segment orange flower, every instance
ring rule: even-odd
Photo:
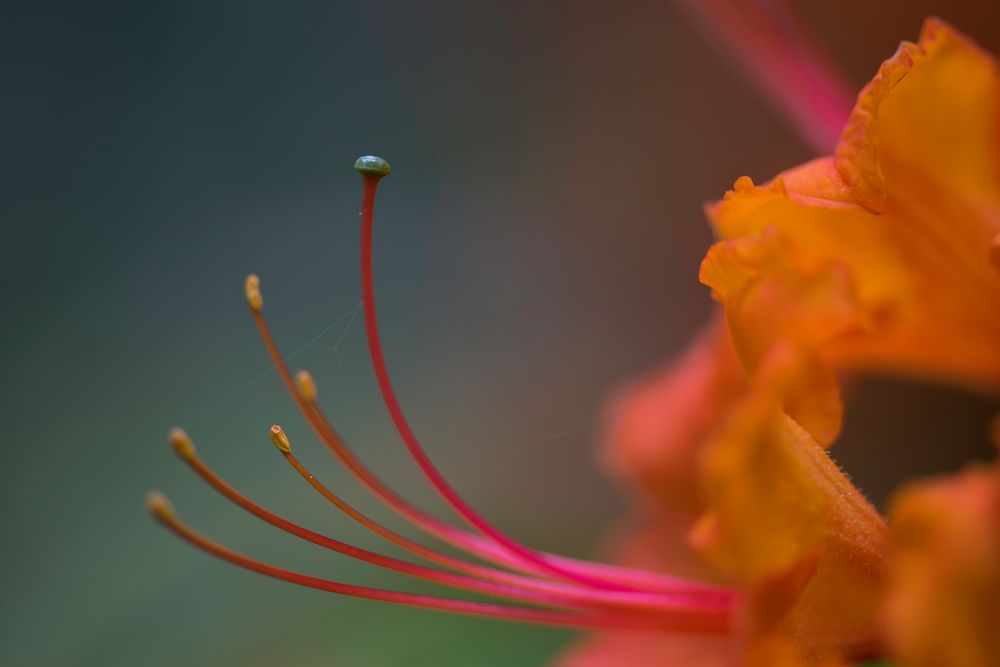
[[[929,19],[918,44],[904,43],[861,93],[833,157],[822,158],[782,174],[766,186],[756,187],[744,176],[708,214],[723,240],[711,248],[703,263],[701,277],[724,306],[736,346],[747,368],[753,370],[777,340],[794,339],[839,367],[933,376],[978,385],[1000,385],[1000,312],[1000,275],[995,264],[1000,221],[1000,76],[996,60],[940,22]]]
[[[1000,71],[994,59],[938,20],[928,20],[918,44],[903,43],[860,94],[834,155],[797,167],[758,187],[745,177],[707,212],[720,239],[705,256],[700,277],[721,304],[727,330],[712,326],[670,371],[633,389],[615,404],[606,455],[619,475],[638,481],[667,514],[694,507],[702,512],[689,537],[707,559],[749,593],[748,637],[758,637],[747,653],[766,663],[779,653],[808,660],[861,654],[881,640],[879,617],[888,570],[906,570],[906,564],[889,562],[888,533],[880,518],[823,452],[839,435],[842,411],[838,373],[876,370],[938,378],[975,387],[1000,387],[1000,235]],[[999,662],[1000,651],[977,638],[959,637],[999,617],[954,587],[935,589],[939,601],[952,594],[952,609],[965,620],[934,640],[940,650],[966,639],[971,654]],[[927,593],[918,604],[896,585],[897,616],[913,640],[941,617]],[[996,543],[995,516],[979,512],[966,524],[967,544]],[[931,653],[899,643],[902,630],[893,635],[901,654],[916,665],[936,664]],[[938,499],[958,512],[966,497],[957,493]],[[916,572],[936,556],[926,550],[911,558]],[[939,565],[958,577],[960,558]],[[666,492],[658,483],[685,480]],[[814,562],[813,577],[800,578]]]
[[[768,365],[791,349],[802,361],[789,367],[783,385],[768,386],[793,420],[787,430],[800,426],[826,445],[837,435],[841,410],[835,370],[881,370],[935,376],[979,386],[1000,386],[1000,271],[989,261],[1000,226],[1000,75],[995,60],[937,20],[929,20],[918,44],[904,43],[861,94],[834,155],[786,172],[762,188],[741,178],[723,200],[708,210],[722,241],[709,249],[700,276],[722,303],[738,355],[759,384],[767,383]],[[838,598],[852,598],[851,621],[871,615],[878,605],[877,581],[884,564],[880,543],[864,544],[865,535],[846,537],[862,521],[875,522],[866,504],[808,517],[804,512],[813,504],[806,489],[785,490],[797,476],[778,472],[787,461],[772,462],[761,453],[749,427],[705,445],[709,515],[731,519],[736,530],[769,525],[759,509],[786,496],[800,500],[771,508],[799,531],[788,543],[800,549],[817,540],[822,525],[834,541],[821,547],[820,571],[801,599],[819,599],[808,611],[829,632],[838,618],[835,606],[817,611]],[[746,572],[756,556],[773,566],[783,560],[780,546],[766,552],[766,539],[737,538],[709,544],[705,554],[724,563],[726,571]],[[854,567],[828,579],[837,589],[823,592],[824,564],[841,567],[837,545],[842,538],[853,549],[863,545],[874,560],[859,570],[857,554],[846,560]],[[764,436],[770,447],[791,435],[774,431]],[[814,443],[802,433],[798,453],[813,452]],[[858,500],[857,492],[843,486],[840,499]],[[735,407],[732,422],[745,408]]]
[[[945,664],[956,667],[987,667],[997,664],[1000,657],[1000,634],[996,631],[1000,616],[1000,466],[977,467],[954,477],[916,484],[901,493],[894,502],[890,512],[894,535],[894,568],[887,610],[890,637],[900,660],[909,667],[931,667]]]
[[[1000,476],[995,470],[971,472],[955,480],[916,487],[897,500],[891,529],[826,453],[839,431],[842,413],[838,372],[877,369],[926,374],[976,385],[1000,385],[1000,270],[1000,164],[1000,75],[993,59],[939,22],[928,21],[919,44],[904,43],[860,95],[834,155],[791,170],[759,188],[743,177],[709,213],[721,240],[708,251],[700,275],[722,306],[722,315],[666,377],[641,384],[618,400],[607,456],[620,475],[637,482],[658,513],[627,541],[619,567],[538,552],[500,531],[472,508],[439,472],[408,422],[386,367],[376,317],[373,281],[372,235],[376,189],[391,168],[383,159],[365,155],[355,165],[363,180],[361,219],[362,306],[371,362],[389,415],[417,468],[471,531],[450,525],[407,501],[370,470],[345,443],[319,406],[315,382],[307,372],[292,377],[264,319],[259,279],[252,274],[245,283],[247,302],[269,355],[308,425],[368,490],[418,529],[485,562],[456,557],[398,534],[354,509],[317,480],[296,457],[282,428],[272,426],[270,439],[289,464],[323,497],[362,526],[432,565],[382,555],[321,535],[271,512],[235,490],[201,460],[190,438],[178,428],[169,438],[178,456],[220,494],[262,520],[303,540],[389,570],[502,600],[480,601],[369,588],[313,577],[251,559],[211,541],[180,521],[163,495],[152,493],[148,501],[155,518],[184,540],[237,566],[292,583],[348,596],[515,621],[602,630],[561,659],[566,667],[666,663],[768,666],[833,665],[892,652],[914,667],[947,663],[975,667],[1000,662],[995,626],[1000,603]]]

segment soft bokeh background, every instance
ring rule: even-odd
[[[175,423],[186,425],[207,461],[250,495],[281,513],[361,545],[383,547],[321,502],[277,456],[264,433],[270,422],[284,423],[302,459],[350,500],[400,526],[341,473],[296,417],[256,338],[240,292],[245,273],[261,272],[268,315],[294,366],[311,368],[340,429],[401,491],[438,509],[389,427],[370,373],[359,323],[356,245],[357,178],[349,168],[358,153],[379,152],[396,168],[383,187],[375,246],[384,340],[404,404],[440,466],[476,507],[531,545],[589,555],[625,504],[594,463],[591,451],[602,400],[617,382],[665,362],[705,319],[711,305],[695,273],[710,236],[699,209],[743,173],[760,180],[811,156],[808,150],[666,2],[391,2],[6,3],[0,33],[3,68],[2,324],[0,421],[5,441],[0,478],[0,665],[529,665],[541,662],[572,637],[568,632],[490,623],[347,600],[250,575],[194,551],[151,523],[142,504],[147,488],[162,487],[194,526],[250,554],[308,572],[365,584],[424,589],[290,538],[256,522],[204,488],[168,451],[163,434]],[[878,503],[905,478],[952,469],[987,450],[982,427],[999,403],[945,389],[870,379],[854,393],[839,458]],[[1000,44],[1000,21],[993,3],[964,1],[800,3],[810,24],[859,85],[931,12],[957,23],[995,51]]]

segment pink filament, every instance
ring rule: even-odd
[[[324,443],[369,490],[416,526],[472,554],[516,570],[510,572],[450,557],[396,534],[351,507],[319,482],[285,447],[278,446],[291,465],[326,499],[367,529],[423,558],[453,570],[442,570],[386,556],[330,538],[276,515],[236,491],[191,452],[179,448],[178,453],[207,483],[240,507],[284,531],[331,550],[377,566],[444,585],[551,608],[536,608],[420,595],[355,586],[309,576],[262,563],[214,543],[179,521],[172,513],[154,508],[155,517],[179,536],[207,552],[239,566],[273,577],[330,592],[413,606],[534,623],[590,628],[623,628],[670,632],[724,634],[729,631],[735,591],[644,571],[577,560],[536,552],[509,538],[483,519],[456,493],[432,463],[406,421],[391,383],[379,341],[372,282],[371,248],[374,200],[378,178],[364,175],[362,219],[362,267],[363,301],[370,353],[383,397],[402,439],[425,476],[459,515],[487,536],[483,538],[437,520],[402,498],[366,467],[337,434],[312,397],[307,401],[293,380],[262,315],[260,300],[248,296],[256,325],[276,369],[300,410]],[[548,580],[554,575],[575,583]],[[522,573],[541,575],[539,579]]]
[[[544,584],[539,587],[524,586],[521,581],[507,582],[490,581],[434,569],[375,553],[314,532],[269,511],[240,493],[221,478],[197,457],[183,457],[186,463],[204,480],[217,491],[248,512],[284,531],[310,542],[350,557],[387,569],[448,586],[535,604],[573,609],[587,609],[587,603],[630,609],[635,612],[654,612],[662,625],[688,632],[725,632],[728,622],[728,613],[724,607],[706,608],[684,600],[666,605],[656,596],[603,594],[599,592],[589,596],[579,594],[572,588],[526,578],[526,581]]]
[[[741,69],[795,128],[803,139],[819,154],[829,154],[834,147],[853,106],[852,87],[845,76],[815,41],[793,11],[790,0],[675,0],[707,35],[712,43]]]
[[[674,628],[653,617],[630,616],[565,612],[407,593],[357,586],[314,577],[277,567],[248,557],[209,540],[175,518],[156,515],[157,519],[178,536],[210,554],[243,568],[278,579],[333,593],[409,606],[530,623],[578,628],[631,629],[674,633]],[[698,631],[696,627],[684,632]]]
[[[398,495],[365,465],[344,442],[316,404],[307,402],[299,392],[261,312],[252,308],[254,320],[267,352],[293,400],[320,439],[357,479],[377,497],[410,522],[430,534],[469,553],[516,570],[546,575],[550,570],[512,557],[502,546],[444,523],[420,510]],[[733,598],[733,592],[729,589],[652,572],[546,554],[546,558],[566,570],[573,570],[621,583],[624,588],[639,591],[700,598],[715,604],[728,606]]]
[[[441,584],[493,595],[557,606],[564,601],[557,596],[549,596],[518,591],[514,588],[429,568],[372,552],[328,537],[307,529],[267,510],[237,491],[199,459],[185,459],[195,472],[217,491],[253,515],[280,529],[310,542],[356,559],[388,569]]]
[[[384,402],[402,440],[425,476],[451,507],[471,525],[519,558],[563,578],[605,589],[630,589],[625,585],[614,582],[555,563],[509,537],[491,524],[469,506],[447,481],[432,462],[416,437],[401,408],[386,367],[379,335],[375,309],[372,270],[372,233],[375,196],[380,177],[372,174],[362,174],[363,186],[361,216],[361,263],[363,307],[367,338],[370,356]]]
[[[254,320],[270,357],[291,396],[320,439],[357,479],[377,497],[411,523],[428,533],[471,554],[514,569],[538,573],[539,568],[533,568],[515,560],[503,549],[492,542],[442,522],[420,510],[398,495],[361,461],[340,437],[317,405],[308,403],[302,398],[278,349],[266,321],[260,312],[253,311]],[[733,593],[729,589],[652,572],[546,554],[546,556],[564,567],[593,572],[608,579],[620,581],[637,590],[671,596],[678,595],[714,600],[716,604],[726,606],[732,601]]]
[[[627,607],[649,610],[674,610],[679,609],[724,612],[731,607],[732,597],[727,590],[713,596],[708,591],[685,594],[668,594],[659,592],[639,593],[596,590],[522,575],[472,563],[442,554],[397,534],[359,512],[337,496],[319,481],[290,453],[286,453],[285,457],[301,476],[326,499],[360,524],[389,541],[431,562],[484,579],[510,585],[514,587],[560,595],[570,600],[601,605]]]

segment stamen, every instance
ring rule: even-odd
[[[356,510],[319,481],[293,454],[287,437],[279,426],[271,426],[271,439],[289,464],[322,496],[358,523],[387,540],[429,561],[485,579],[525,589],[555,594],[570,600],[602,606],[625,607],[648,611],[695,611],[728,615],[733,603],[732,591],[722,590],[715,593],[699,590],[687,593],[641,593],[610,591],[599,591],[568,584],[537,579],[471,563],[442,554],[393,532]]]
[[[262,296],[260,290],[260,282],[259,277],[255,274],[251,274],[246,278],[245,285],[245,295],[249,306],[253,311],[258,312],[262,309],[263,303]]]
[[[168,435],[168,440],[171,445],[180,458],[186,461],[190,460],[196,457],[196,449],[193,442],[185,431],[178,427],[171,429]]]
[[[317,388],[311,374],[308,371],[302,370],[296,374],[296,385],[304,401],[308,403],[315,403],[317,399]]]
[[[471,507],[451,486],[430,459],[410,426],[400,405],[386,367],[377,322],[374,297],[372,263],[372,239],[375,196],[380,179],[389,172],[388,163],[378,157],[366,156],[358,160],[356,167],[363,180],[361,219],[361,251],[362,295],[365,326],[370,356],[384,403],[402,440],[424,475],[450,506],[471,525],[521,559],[560,577],[603,589],[630,590],[629,586],[566,567],[547,558],[510,537],[495,527]],[[373,170],[365,166],[372,161],[385,166],[379,170]]]
[[[238,566],[261,574],[307,587],[343,595],[436,610],[537,624],[575,628],[612,629],[628,629],[667,633],[678,632],[671,626],[665,626],[659,619],[644,617],[562,612],[551,610],[407,593],[352,585],[305,575],[261,562],[227,548],[206,538],[181,521],[164,495],[154,490],[147,495],[147,505],[154,518],[182,539],[212,555]]]
[[[272,425],[269,430],[269,434],[272,441],[276,448],[284,454],[291,454],[291,445],[289,440],[281,427],[277,425]]]
[[[165,496],[153,491],[148,498],[149,509],[157,520],[193,545],[236,565],[280,579],[331,592],[427,608],[527,622],[574,627],[621,628],[717,635],[729,632],[735,591],[644,571],[565,558],[531,550],[493,527],[464,501],[437,470],[412,431],[401,408],[385,365],[375,315],[371,248],[375,191],[380,178],[391,172],[387,161],[367,155],[354,165],[364,180],[362,212],[362,290],[369,350],[381,393],[399,434],[424,475],[458,514],[490,539],[483,538],[440,521],[405,500],[368,469],[339,436],[318,405],[316,384],[309,373],[301,370],[293,380],[262,315],[263,302],[258,276],[251,274],[245,281],[245,296],[268,353],[291,396],[311,427],[349,470],[381,500],[422,530],[473,554],[515,570],[549,577],[553,575],[592,587],[537,578],[447,556],[393,532],[354,509],[317,480],[293,455],[290,440],[280,427],[272,426],[269,434],[273,444],[300,475],[325,498],[365,528],[420,557],[449,569],[443,570],[390,557],[316,533],[265,509],[230,486],[201,460],[190,437],[181,429],[172,429],[168,439],[179,457],[214,489],[245,510],[285,532],[333,551],[380,567],[447,586],[548,608],[541,608],[420,595],[354,586],[309,576],[262,563],[210,541],[179,521]]]
[[[172,505],[164,494],[157,490],[152,490],[147,493],[146,501],[148,509],[156,519],[164,522],[172,519],[175,515]]]
[[[538,574],[548,574],[547,570],[513,558],[502,548],[492,542],[445,523],[424,512],[397,494],[361,461],[336,431],[317,403],[305,401],[276,345],[261,308],[256,310],[253,303],[248,299],[255,324],[267,352],[289,394],[318,437],[352,474],[374,495],[405,519],[427,533],[468,553],[516,570]],[[546,554],[547,558],[565,568],[590,573],[617,582],[638,591],[685,594],[703,591],[713,595],[732,595],[727,589],[649,571]],[[259,280],[252,276],[258,297]]]
[[[269,511],[242,494],[224,480],[197,456],[194,446],[184,432],[176,429],[171,435],[180,434],[176,441],[172,440],[175,450],[188,466],[213,488],[234,503],[253,515],[278,528],[300,538],[350,557],[384,568],[444,585],[486,594],[539,604],[572,608],[578,606],[561,596],[537,591],[524,591],[514,587],[430,568],[366,550],[312,531]],[[272,427],[271,436],[279,450],[288,445],[288,441],[280,427]]]
[[[325,445],[353,472],[358,473],[358,479],[381,500],[411,523],[425,532],[468,553],[516,570],[538,574],[548,574],[545,570],[515,560],[501,547],[486,539],[442,522],[409,503],[397,494],[358,459],[356,455],[337,434],[328,418],[317,404],[308,404],[315,421],[329,437],[320,436]],[[703,594],[731,600],[734,591],[720,586],[688,580],[656,572],[582,560],[546,553],[547,557],[567,568],[573,568],[625,584],[638,591],[683,595]]]
[[[467,541],[461,538],[461,531],[430,517],[398,495],[363,463],[346,444],[329,421],[322,417],[317,405],[305,397],[311,394],[314,400],[316,393],[307,380],[304,393],[297,387],[279,351],[261,310],[255,309],[250,305],[256,326],[270,358],[287,390],[305,418],[320,439],[357,479],[382,501],[412,523],[459,547]]]

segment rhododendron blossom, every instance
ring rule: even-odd
[[[364,527],[429,564],[390,557],[317,533],[272,513],[228,484],[200,458],[190,437],[177,428],[169,439],[181,459],[223,496],[269,524],[312,543],[392,571],[496,599],[485,601],[375,589],[317,578],[258,561],[211,541],[180,521],[165,497],[153,491],[148,502],[155,517],[183,539],[237,566],[319,590],[418,607],[592,631],[557,660],[565,667],[625,665],[837,665],[884,658],[915,667],[947,664],[970,667],[1000,665],[1000,468],[980,466],[952,478],[912,484],[896,498],[886,520],[828,455],[842,423],[841,375],[874,371],[928,377],[994,391],[1000,384],[1000,70],[994,58],[938,20],[928,20],[917,43],[904,42],[862,91],[845,121],[838,113],[838,83],[826,72],[820,94],[789,115],[816,145],[825,143],[831,122],[844,122],[833,154],[784,172],[761,186],[744,177],[706,211],[719,239],[703,259],[700,277],[721,307],[689,351],[663,372],[623,390],[612,403],[602,456],[614,473],[641,491],[641,525],[621,541],[617,565],[545,554],[503,533],[466,502],[436,468],[408,421],[383,357],[373,284],[372,238],[377,187],[391,169],[384,159],[366,155],[354,165],[362,178],[360,249],[363,311],[370,358],[387,411],[413,462],[468,529],[437,519],[399,495],[353,453],[320,406],[316,384],[309,372],[291,373],[265,320],[260,280],[252,274],[244,284],[247,302],[266,349],[295,404],[319,439],[374,496],[425,534],[476,558],[470,561],[402,536],[347,504],[300,463],[284,430],[274,425],[268,435],[284,459],[326,500]],[[741,2],[722,3],[716,28],[750,46],[770,27],[739,21]],[[776,47],[752,67],[767,88],[781,87],[765,65],[783,62],[788,53]],[[779,102],[794,108],[789,91],[806,84],[809,73],[785,62],[791,82]]]

